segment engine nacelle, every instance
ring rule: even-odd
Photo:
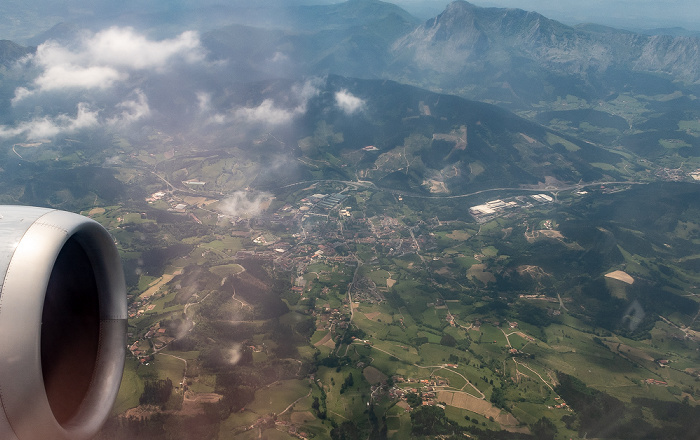
[[[0,205],[0,406],[0,439],[27,440],[75,440],[92,438],[109,415],[120,385],[125,359],[126,329],[126,290],[121,262],[111,235],[97,222],[76,214],[50,209]]]

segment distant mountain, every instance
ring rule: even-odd
[[[7,67],[14,63],[18,60],[34,51],[34,48],[21,46],[11,41],[5,40],[0,40],[0,65]]]
[[[651,35],[666,35],[676,37],[689,37],[700,38],[700,31],[693,31],[680,27],[673,27],[671,28],[664,28],[644,29],[635,32],[642,34]]]
[[[599,26],[571,27],[545,17],[535,12],[528,12],[518,9],[482,8],[460,0],[449,4],[445,11],[396,41],[392,48],[395,59],[402,61],[393,73],[411,79],[434,77],[432,81],[445,90],[453,90],[457,87],[503,89],[502,100],[531,102],[534,97],[527,96],[534,90],[539,97],[547,86],[555,86],[563,78],[569,78],[567,86],[587,88],[589,93],[601,92],[600,82],[610,81],[609,77],[625,72],[664,74],[678,80],[694,82],[700,79],[700,39],[685,36],[645,35]]]
[[[397,6],[375,0],[351,0],[333,5],[290,6],[282,12],[250,10],[251,23],[258,23],[266,17],[273,17],[271,27],[254,29],[238,24],[205,33],[204,38],[212,56],[234,60],[236,64],[245,64],[247,79],[300,75],[336,74],[365,78],[384,78],[520,109],[570,94],[594,102],[625,90],[642,93],[659,94],[678,87],[673,80],[689,84],[700,80],[700,39],[688,36],[648,35],[596,25],[568,26],[537,13],[519,9],[481,8],[464,1],[453,2],[439,15],[421,24],[412,16]],[[270,60],[285,60],[284,65],[273,65]]]
[[[590,163],[616,163],[622,160],[621,156],[526,120],[500,107],[453,96],[440,94],[386,80],[360,80],[331,75],[319,89],[319,94],[308,102],[306,113],[296,121],[292,131],[277,137],[289,146],[296,146],[293,155],[303,158],[298,162],[288,161],[300,168],[285,183],[309,179],[369,180],[380,186],[408,192],[441,195],[456,194],[496,187],[515,187],[546,182],[550,184],[623,178],[612,166],[606,172]],[[281,101],[286,88],[269,81],[255,86],[247,86],[246,102],[254,104],[270,98]],[[258,187],[278,187],[285,178],[278,171],[271,175],[261,173],[254,184]],[[360,109],[350,112],[343,110],[337,103],[339,91],[363,103]],[[278,99],[270,90],[281,90],[282,96]],[[290,152],[288,147],[273,153]],[[259,90],[259,96],[252,90]]]
[[[60,42],[73,41],[82,29],[81,27],[73,23],[62,22],[57,24],[48,30],[28,39],[28,43],[34,46],[38,46],[48,40],[52,40]]]
[[[0,40],[0,125],[7,123],[10,119],[11,109],[12,105],[11,100],[14,96],[15,88],[20,85],[19,80],[15,77],[8,78],[6,74],[8,69],[19,60],[31,53],[34,53],[35,48],[21,46],[11,41],[5,40]]]
[[[516,9],[478,7],[465,1],[455,1],[437,16],[422,23],[399,6],[377,0],[350,0],[342,3],[311,5],[304,1],[261,0],[257,2],[237,0],[222,5],[214,0],[170,2],[158,1],[128,13],[118,5],[100,0],[98,13],[87,18],[78,7],[63,12],[55,6],[47,6],[52,19],[41,23],[47,26],[60,18],[75,25],[58,25],[30,40],[31,44],[38,44],[47,38],[68,38],[78,29],[117,25],[149,30],[150,35],[162,37],[171,36],[185,29],[195,29],[201,32],[213,58],[230,59],[235,68],[242,68],[241,80],[333,73],[364,78],[383,78],[521,109],[562,96],[573,95],[589,101],[599,100],[639,83],[666,91],[674,80],[690,84],[700,80],[700,39],[680,29],[650,31],[653,35],[620,30],[598,25],[568,26],[537,13]],[[17,13],[29,14],[27,7],[12,1]],[[9,8],[0,5],[0,12]]]
[[[283,20],[277,22],[275,27],[266,29],[238,24],[228,26],[208,32],[203,35],[203,42],[213,57],[232,61],[242,80],[257,80],[264,78],[294,77],[298,75],[315,75],[336,74],[365,78],[384,78],[389,65],[395,62],[391,49],[392,44],[399,38],[412,31],[418,24],[417,20],[399,7],[375,0],[352,0],[341,4],[291,7],[285,11]]]
[[[345,2],[336,4],[292,7],[288,9],[288,23],[296,29],[315,30],[345,28],[350,28],[378,23],[390,18],[416,25],[420,24],[419,20],[401,8],[393,4],[376,0],[350,0]]]

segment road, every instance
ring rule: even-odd
[[[363,262],[358,258],[356,254],[353,255],[357,262],[357,266],[354,273],[353,279],[348,288],[348,295],[349,305],[351,313],[350,324],[352,323],[354,316],[354,310],[352,298],[351,293],[352,289],[356,283],[359,270]]]
[[[644,185],[650,183],[648,182],[616,181],[607,181],[605,182],[600,182],[562,186],[549,186],[542,188],[496,188],[486,189],[466,194],[446,196],[433,196],[421,195],[395,190],[386,189],[375,187],[379,190],[383,190],[406,197],[420,198],[425,199],[452,199],[469,197],[480,194],[497,191],[510,191],[533,192],[539,193],[542,192],[557,192],[604,185],[624,184],[637,185]]]
[[[450,199],[465,198],[489,192],[506,191],[535,192],[558,192],[604,185],[628,184],[631,185],[644,185],[652,182],[618,181],[606,181],[586,183],[579,183],[571,185],[557,186],[551,185],[543,187],[533,188],[521,188],[503,187],[486,189],[464,194],[444,196],[425,195],[409,192],[380,187],[369,181],[320,180],[309,180],[281,186],[280,188],[286,188],[299,185],[318,183],[340,183],[350,185],[368,187],[378,191],[383,191],[402,196],[407,197],[426,199]]]
[[[551,391],[556,393],[553,388],[548,382],[544,380],[540,374],[531,368],[526,364],[519,362],[514,358],[512,358],[516,365],[517,366],[521,366],[529,370],[540,378],[541,381],[548,387],[549,387]]]
[[[449,368],[445,365],[424,366],[414,363],[412,365],[418,368],[425,369],[434,369],[433,371],[444,369],[448,371],[461,377],[466,383],[463,387],[458,390],[461,391],[468,385],[469,385],[477,392],[481,395],[481,399],[485,399],[486,396],[462,374],[454,370]],[[375,346],[371,346],[372,349],[380,351],[391,356],[395,356],[395,354],[382,349]]]
[[[312,391],[312,390],[310,387],[308,394],[297,399],[289,405],[288,406],[288,407],[279,414],[277,415],[279,416],[285,413],[291,408],[298,402],[303,399],[311,395]]]

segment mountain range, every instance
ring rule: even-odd
[[[478,7],[461,0],[451,3],[441,14],[423,23],[397,6],[376,0],[351,0],[344,3],[314,6],[268,2],[265,8],[249,5],[233,14],[208,5],[183,7],[177,15],[183,22],[177,25],[201,29],[204,41],[213,57],[234,59],[247,68],[239,73],[242,81],[293,75],[320,75],[330,73],[363,78],[386,78],[439,91],[521,108],[568,93],[588,99],[601,98],[618,91],[628,77],[644,76],[645,80],[664,84],[677,80],[689,85],[700,80],[700,41],[697,37],[664,35],[663,30],[649,35],[594,25],[568,26],[534,12],[512,9]],[[42,38],[66,38],[75,34],[75,28],[62,23],[53,30],[43,31]],[[289,60],[284,71],[269,68],[264,61],[282,56]],[[145,17],[120,17],[138,26],[153,25],[154,12]],[[233,24],[213,28],[224,20],[223,15]],[[41,38],[33,38],[31,43],[40,44]],[[163,25],[160,32],[167,32],[169,28]]]
[[[264,119],[265,112],[277,117],[296,119],[283,144],[299,146],[293,154],[324,162],[333,178],[368,179],[396,189],[452,194],[502,185],[509,187],[552,180],[571,182],[627,178],[639,165],[634,156],[650,159],[695,155],[700,149],[699,137],[690,129],[680,130],[681,122],[700,119],[694,97],[700,90],[694,83],[700,79],[700,40],[690,36],[648,35],[593,25],[571,27],[532,12],[517,9],[481,8],[461,0],[451,3],[441,14],[422,23],[395,5],[374,0],[352,0],[338,4],[314,6],[271,1],[269,12],[250,4],[229,21],[240,22],[250,18],[250,24],[213,25],[225,21],[224,14],[207,27],[201,20],[218,10],[216,5],[184,5],[176,16],[200,29],[198,36],[204,54],[198,62],[181,68],[170,77],[123,73],[125,94],[112,96],[114,115],[101,109],[85,113],[85,123],[96,124],[101,113],[112,131],[120,120],[142,116],[136,110],[148,100],[150,123],[163,122],[163,130],[176,132],[191,144],[203,145],[215,139],[216,146],[250,142],[247,131],[220,122]],[[70,129],[77,102],[53,93],[56,102],[22,108],[10,103],[16,92],[31,84],[31,69],[16,68],[16,62],[37,49],[0,40],[0,129],[26,119],[26,112],[54,111],[56,119],[34,119],[42,123],[57,121]],[[33,38],[38,45],[46,37],[65,47],[80,47],[86,34],[77,24],[61,23]],[[622,97],[613,108],[603,108],[623,93],[668,96],[656,101],[648,100],[633,108]],[[298,84],[309,78],[320,79],[325,88],[314,89],[322,96],[304,96]],[[337,99],[350,103],[367,103],[360,112],[340,112]],[[503,109],[474,101],[485,101],[529,116],[530,122]],[[156,19],[152,10],[132,22],[141,23]],[[90,105],[87,95],[67,95],[81,101],[78,108]],[[300,172],[311,178],[318,170],[301,168]],[[551,104],[572,96],[578,103]],[[364,146],[376,146],[377,152],[357,152]],[[167,33],[169,28],[164,24],[153,34]],[[105,99],[106,94],[96,93],[92,99]],[[561,131],[562,121],[572,122]],[[199,15],[182,12],[197,9]]]
[[[535,63],[541,69],[565,74],[588,75],[619,69],[669,74],[678,79],[694,81],[700,78],[699,40],[692,37],[676,37],[661,35],[644,35],[603,27],[570,27],[536,13],[516,9],[480,8],[464,1],[457,1],[450,4],[443,13],[419,27],[393,44],[392,49],[398,53],[410,52],[418,68],[441,72],[464,73],[474,71],[510,70]]]
[[[351,79],[330,75],[319,89],[319,94],[308,102],[306,113],[296,121],[295,130],[279,138],[289,145],[298,145],[290,154],[303,158],[293,176],[285,176],[284,171],[278,170],[271,174],[261,173],[254,184],[258,187],[278,187],[288,177],[292,183],[301,179],[315,179],[368,180],[385,187],[409,192],[440,195],[457,194],[496,187],[514,187],[547,183],[605,180],[618,180],[624,178],[612,167],[604,172],[589,163],[619,163],[623,157],[592,144],[555,132],[494,105],[437,93],[388,81]],[[363,110],[348,114],[334,103],[339,89],[364,101]],[[264,96],[265,90],[280,87],[265,82],[256,87]],[[275,154],[284,154],[290,150],[283,148],[275,150]]]
[[[281,52],[294,61],[292,71],[307,75],[331,73],[364,78],[385,78],[475,99],[486,100],[515,108],[527,108],[543,100],[548,101],[570,93],[588,100],[603,98],[626,87],[631,79],[663,88],[675,80],[689,86],[700,79],[700,40],[694,36],[651,35],[592,25],[571,27],[537,14],[518,9],[482,8],[461,0],[451,3],[439,16],[419,24],[396,6],[373,0],[353,0],[339,5],[307,6],[289,13],[283,29],[256,29],[254,40],[258,57],[267,59]],[[216,42],[216,52],[242,55],[250,41],[235,37],[250,32],[242,24],[204,34],[209,44]],[[270,73],[259,68],[257,75]]]

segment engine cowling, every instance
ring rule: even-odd
[[[92,438],[109,415],[120,385],[125,357],[126,331],[126,290],[121,262],[112,238],[106,230],[96,222],[80,215],[51,209],[0,205],[0,405],[0,438],[19,440],[76,440]]]

